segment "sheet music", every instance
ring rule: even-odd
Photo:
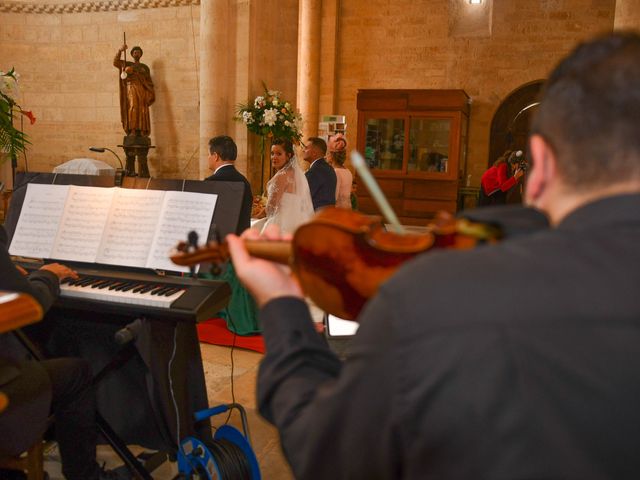
[[[170,261],[169,254],[178,242],[186,240],[189,232],[195,230],[201,239],[206,239],[209,230],[218,195],[188,192],[52,185],[29,184],[10,250],[10,254],[24,256],[148,268],[175,271],[188,271],[188,268],[177,266]]]
[[[149,248],[153,241],[164,198],[165,192],[157,190],[139,190],[118,188],[114,195],[111,208],[100,247],[95,262],[108,264],[139,267],[145,267],[149,254]]]
[[[180,267],[172,263],[168,255],[178,242],[186,240],[189,232],[193,230],[197,232],[200,239],[206,239],[212,219],[218,195],[187,192],[166,191],[160,219],[147,263],[147,267],[161,270],[188,271],[188,267]]]
[[[88,262],[94,262],[99,248],[115,189],[109,188],[70,186],[64,210],[50,258],[65,260]]]
[[[66,199],[68,194],[69,186],[59,185],[28,184],[21,212],[12,240],[9,250],[10,255],[40,258],[50,258],[60,220],[63,213]]]

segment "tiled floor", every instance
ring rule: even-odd
[[[233,351],[234,369],[233,379],[235,402],[242,404],[247,412],[252,446],[258,460],[263,479],[287,480],[294,478],[281,453],[276,430],[258,416],[255,410],[255,389],[257,369],[262,355],[254,352],[236,349]],[[230,348],[201,344],[209,403],[215,405],[232,402],[231,385],[231,363]],[[177,467],[175,463],[166,462],[151,474],[155,480],[171,480],[177,473]],[[97,450],[99,462],[106,462],[108,468],[115,468],[122,463],[109,447],[101,447]],[[54,450],[44,465],[52,480],[64,480],[60,470],[60,466]],[[241,430],[239,415],[234,412],[229,423]],[[212,418],[214,426],[224,422],[226,415],[220,415]],[[132,446],[132,452],[136,455],[143,450]]]

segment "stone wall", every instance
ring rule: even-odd
[[[400,88],[405,89],[464,89],[472,99],[469,135],[469,171],[472,175],[472,183],[478,186],[480,177],[487,164],[491,120],[501,101],[516,88],[531,81],[544,78],[557,61],[579,41],[603,31],[611,31],[614,22],[615,0],[531,0],[495,1],[492,7],[492,15],[475,20],[467,18],[474,7],[465,0],[349,0],[340,2],[339,42],[337,68],[339,73],[338,104],[336,113],[347,114],[349,144],[355,147],[357,122],[356,95],[358,89]]]
[[[639,25],[640,0],[514,0],[510,2],[487,0],[478,11],[465,0],[328,0],[323,2],[322,35],[317,48],[322,49],[320,114],[347,114],[349,146],[356,147],[356,90],[368,88],[463,88],[473,99],[469,137],[469,171],[476,186],[487,163],[490,122],[500,102],[519,86],[545,77],[554,64],[579,41],[615,27]],[[109,156],[87,152],[90,145],[114,147],[123,140],[118,110],[117,73],[111,62],[126,30],[129,46],[140,44],[156,85],[157,101],[152,108],[152,142],[158,147],[150,155],[150,169],[153,176],[197,178],[203,173],[199,168],[201,136],[199,118],[199,74],[200,0],[137,0],[21,2],[0,2],[0,70],[14,66],[22,75],[22,104],[39,118],[35,125],[25,127],[33,143],[28,155],[29,169],[47,171],[71,158],[90,156],[110,161]],[[234,15],[233,48],[228,52],[227,91],[232,92],[226,105],[228,133],[237,137],[240,149],[239,167],[255,179],[259,171],[256,139],[232,119],[236,105],[258,95],[262,79],[292,100],[296,97],[298,0],[226,0]]]
[[[84,11],[108,2],[74,2],[81,6],[78,13],[68,12],[74,3],[64,1],[65,13],[15,13],[0,10],[0,49],[2,53],[0,69],[6,70],[13,66],[21,74],[22,106],[36,114],[37,124],[25,128],[32,142],[28,152],[28,168],[33,171],[51,171],[53,167],[73,158],[84,157],[97,158],[111,163],[116,161],[109,153],[101,154],[87,151],[89,146],[103,146],[117,150],[124,134],[120,121],[118,90],[118,71],[112,64],[114,56],[123,41],[123,31],[127,34],[129,48],[139,44],[144,50],[142,61],[150,67],[156,90],[156,103],[151,107],[152,141],[156,148],[149,153],[149,167],[153,176],[178,177],[198,177],[198,49],[199,5],[187,0],[172,3],[186,6],[159,8],[135,8],[140,2],[130,0],[118,3],[132,8],[110,11]],[[162,4],[160,0],[146,4]]]
[[[640,29],[640,0],[616,0],[615,21],[615,29]]]

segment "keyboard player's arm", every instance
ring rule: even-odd
[[[42,306],[45,311],[51,306],[59,294],[60,289],[59,285],[61,279],[71,276],[75,278],[77,276],[75,272],[64,265],[56,264],[45,265],[40,269],[26,276],[17,269],[9,256],[6,231],[0,225],[0,290],[9,290],[27,293],[33,296]]]

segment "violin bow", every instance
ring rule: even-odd
[[[369,170],[362,155],[354,149],[351,154],[351,161],[360,177],[364,182],[377,205],[386,220],[397,234],[405,234],[406,232],[390,204],[373,176]]]

